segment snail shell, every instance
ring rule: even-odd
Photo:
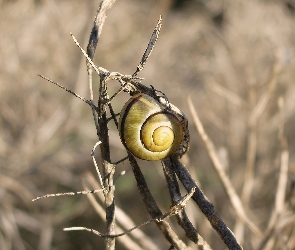
[[[176,151],[179,147],[183,139],[184,133],[181,122],[172,112],[170,112],[154,98],[146,94],[140,93],[133,96],[127,102],[124,106],[121,112],[119,124],[119,129],[121,140],[128,151],[137,157],[146,160],[159,160],[164,158]]]

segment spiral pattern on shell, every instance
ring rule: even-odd
[[[159,160],[164,158],[176,151],[180,144],[183,138],[183,130],[180,122],[174,114],[168,111],[156,100],[152,97],[146,94],[141,93],[135,95],[130,99],[127,102],[124,106],[121,112],[119,124],[119,128],[121,140],[128,151],[137,157],[146,160]]]

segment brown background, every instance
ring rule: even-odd
[[[191,97],[207,133],[213,141],[237,193],[241,193],[249,151],[254,148],[254,186],[250,201],[244,207],[253,222],[264,232],[273,210],[280,166],[280,141],[278,137],[279,128],[283,121],[290,156],[286,203],[283,219],[288,224],[272,237],[276,242],[273,249],[281,249],[284,239],[292,250],[294,246],[294,230],[294,205],[291,188],[294,184],[295,118],[294,51],[295,37],[295,14],[293,1],[250,0],[198,1],[145,1],[123,0],[117,2],[109,12],[96,53],[95,63],[109,70],[127,74],[133,73],[141,57],[160,14],[163,18],[163,25],[158,42],[145,68],[139,75],[146,79],[142,82],[165,92],[171,102],[179,107],[190,118],[191,150],[182,160],[198,181],[206,194],[229,227],[234,231],[237,217],[196,131],[186,103],[187,97]],[[73,90],[82,96],[89,98],[85,60],[69,35],[71,31],[85,49],[87,44],[94,17],[99,1],[52,1],[48,0],[22,1],[1,1],[0,2],[0,108],[0,163],[0,249],[99,249],[103,244],[103,240],[87,232],[63,232],[61,228],[73,226],[85,226],[103,231],[103,222],[95,213],[85,196],[63,197],[50,198],[32,203],[34,197],[48,193],[66,192],[82,190],[81,181],[86,173],[95,171],[90,156],[90,152],[97,139],[90,108],[84,103],[37,76],[42,74]],[[137,224],[149,218],[136,188],[135,181],[130,171],[118,180],[116,186],[116,202]],[[169,210],[170,202],[160,163],[141,162],[143,171],[155,197],[163,211]],[[214,249],[225,249],[224,245],[194,204],[190,204],[188,212],[200,233]],[[256,129],[257,147],[249,147],[249,118],[261,97],[266,95],[269,99],[265,108],[259,117]],[[126,155],[115,128],[111,124],[110,137],[113,162]],[[161,249],[168,249],[168,244],[153,224],[142,228]],[[246,250],[256,248],[262,238],[246,228],[243,244]],[[122,94],[112,102],[117,112],[128,98],[126,94]],[[274,65],[280,68],[273,91],[268,88],[273,76]],[[279,96],[284,100],[284,121],[280,115],[278,105]],[[118,173],[130,166],[126,161],[117,167]],[[114,82],[108,89],[112,93],[119,88],[118,82]],[[175,229],[181,238],[186,238],[175,223]],[[118,243],[118,249],[125,249]],[[99,163],[99,150],[96,155]]]

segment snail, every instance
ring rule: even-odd
[[[163,159],[173,153],[177,153],[177,155],[181,157],[188,149],[188,140],[187,120],[180,110],[171,104],[165,105],[158,100],[160,99],[144,93],[138,93],[131,97],[124,106],[120,114],[119,129],[121,140],[126,149],[135,156],[141,159],[150,161]]]

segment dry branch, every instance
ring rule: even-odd
[[[97,131],[98,139],[102,142],[100,145],[103,169],[103,175],[105,176],[104,185],[107,189],[105,193],[106,219],[107,224],[106,227],[106,234],[114,234],[115,230],[115,210],[114,189],[115,191],[113,180],[114,167],[111,163],[110,154],[110,149],[108,131],[105,104],[107,100],[108,96],[106,95],[107,87],[106,83],[107,75],[100,74],[100,79],[99,96],[97,116],[96,115],[96,111],[92,106],[92,111]],[[115,1],[116,0],[103,0],[100,5],[97,12],[87,48],[87,54],[91,60],[94,58],[95,53],[97,44],[99,40],[106,16],[107,11],[111,8]],[[90,99],[93,103],[92,75],[92,67],[87,59],[86,62],[89,82],[90,94]],[[106,249],[110,250],[115,249],[115,238],[106,238]]]
[[[233,249],[237,250],[239,249],[243,249],[241,245],[237,241],[235,237],[231,231],[226,225],[215,210],[213,204],[207,199],[198,185],[191,176],[188,171],[180,161],[172,157],[168,157],[170,158],[170,163],[172,166],[174,171],[188,192],[191,188],[196,188],[192,198],[196,203],[200,209],[205,215],[212,226],[220,236],[229,249]]]
[[[129,155],[129,159],[135,178],[137,182],[137,186],[150,215],[154,218],[159,218],[163,216],[162,212],[160,210],[151,194],[143,175],[135,159],[132,155]],[[175,232],[173,231],[168,222],[164,221],[159,221],[155,223],[161,231],[174,248],[179,250],[190,249],[189,247],[185,245],[185,243],[180,240]]]

